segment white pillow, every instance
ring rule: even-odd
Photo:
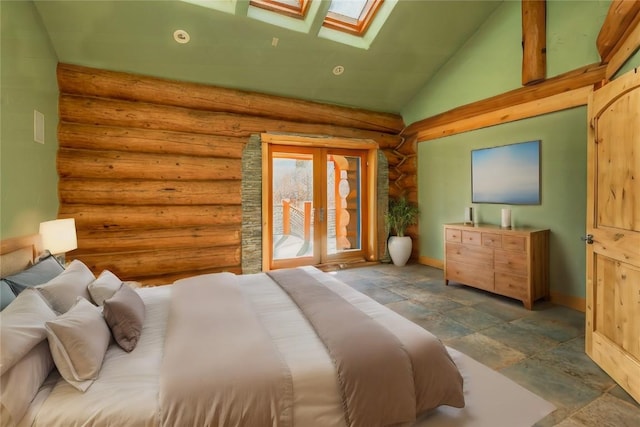
[[[43,340],[33,348],[10,369],[0,377],[0,426],[12,426],[18,424],[25,414],[29,406],[52,369],[53,362],[47,341]]]
[[[0,375],[2,375],[14,365],[25,355],[38,344],[46,338],[45,322],[55,319],[57,315],[36,290],[29,288],[19,294],[15,300],[0,313]]]
[[[98,278],[88,285],[88,290],[93,301],[95,303],[99,306],[103,305],[104,301],[110,298],[119,290],[123,283],[117,276],[108,270],[104,270],[99,276]]]
[[[79,297],[77,303],[64,314],[52,321],[46,322],[47,335],[52,356],[56,366],[64,379],[80,391],[86,391],[97,377],[101,368],[103,360],[111,338],[111,334],[100,309],[84,298]]]
[[[64,313],[70,309],[76,302],[77,298],[80,296],[90,301],[90,297],[87,286],[96,279],[94,275],[88,267],[79,260],[73,260],[69,266],[60,274],[56,277],[45,283],[36,287],[49,302],[53,309],[59,313]]]

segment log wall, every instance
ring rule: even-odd
[[[124,280],[137,280],[147,284],[161,284],[195,274],[219,271],[241,272],[242,210],[241,202],[242,150],[252,134],[277,132],[375,140],[389,161],[390,195],[408,194],[411,200],[417,201],[416,182],[416,139],[406,140],[399,135],[404,126],[400,116],[208,86],[63,64],[58,64],[59,99],[58,158],[60,218],[75,217],[78,235],[78,249],[68,254],[69,259],[79,258],[96,273],[108,268]]]

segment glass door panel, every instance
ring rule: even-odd
[[[348,253],[362,250],[362,201],[361,180],[362,158],[359,156],[327,154],[327,227],[326,240],[327,256]]]
[[[305,265],[318,265],[330,262],[341,262],[365,257],[363,247],[366,241],[366,193],[363,189],[363,184],[366,180],[366,151],[309,147],[270,145],[269,151],[270,183],[267,197],[269,201],[268,228],[270,253],[269,268],[274,269]]]
[[[314,215],[314,153],[284,152],[273,152],[271,161],[272,175],[271,196],[272,210],[271,222],[272,228],[272,260],[276,263],[283,260],[305,260],[301,263],[313,263],[315,259],[314,254],[316,250],[314,243],[315,238]],[[301,264],[296,261],[292,264]]]

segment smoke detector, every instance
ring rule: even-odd
[[[345,70],[343,66],[339,65],[338,65],[334,67],[332,71],[334,75],[338,76],[342,74],[343,74],[344,70]]]
[[[179,29],[179,30],[174,31],[173,36],[174,40],[178,43],[181,44],[185,44],[189,42],[190,41],[190,37],[188,33],[184,30]]]

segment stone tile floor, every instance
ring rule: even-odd
[[[536,427],[556,426],[561,427],[640,427],[640,406],[584,353],[584,313],[543,301],[536,302],[532,311],[526,310],[520,302],[454,283],[445,286],[441,270],[418,264],[410,264],[399,268],[390,263],[336,271],[337,278],[432,332],[445,343],[499,372],[555,405],[558,409],[537,423]]]

